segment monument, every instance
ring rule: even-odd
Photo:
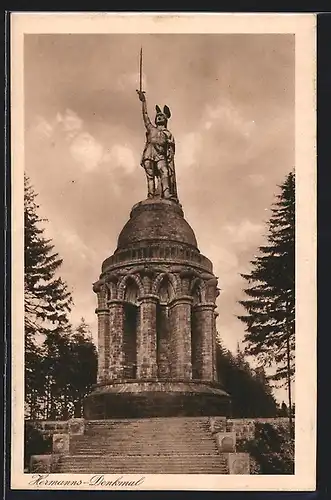
[[[146,132],[146,142],[141,161],[147,180],[147,198],[133,206],[130,217],[119,234],[116,251],[103,262],[100,276],[93,289],[97,295],[98,339],[98,377],[96,386],[85,402],[85,419],[96,419],[146,417],[227,415],[229,406],[229,395],[217,380],[216,365],[216,299],[219,293],[211,261],[200,253],[194,232],[186,220],[178,198],[175,168],[175,139],[167,127],[171,112],[168,106],[161,108],[157,105],[154,125],[149,118],[145,93],[142,89],[142,71],[140,66],[140,88],[137,93],[142,105],[142,114]]]
[[[41,472],[105,474],[249,474],[250,461],[247,453],[236,453],[236,433],[230,430],[228,419],[230,398],[218,380],[216,369],[216,299],[219,292],[211,261],[200,253],[194,232],[186,220],[177,193],[175,165],[175,139],[167,127],[171,114],[169,106],[157,107],[154,125],[148,115],[146,97],[141,85],[137,94],[142,104],[142,113],[146,131],[146,141],[141,160],[147,179],[147,197],[133,206],[130,217],[119,234],[116,251],[103,262],[100,277],[93,287],[97,297],[98,335],[98,367],[97,384],[85,399],[84,418],[49,425],[53,426],[53,455],[31,456],[31,472]]]

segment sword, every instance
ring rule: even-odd
[[[139,85],[140,83],[139,91],[145,93],[142,89],[142,85],[143,71],[143,53],[142,48],[141,46],[140,52],[139,69]]]

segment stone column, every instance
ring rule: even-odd
[[[212,379],[217,382],[216,352],[216,333],[217,335],[216,326],[216,318],[219,314],[215,313],[216,305],[216,300],[220,293],[220,290],[217,285],[218,281],[216,277],[213,277],[206,282],[206,302],[213,306],[213,310],[210,314],[210,319],[212,327],[211,331],[212,333],[212,366],[213,364]]]
[[[97,295],[98,305],[96,312],[98,319],[98,365],[97,382],[101,383],[106,381],[108,377],[109,357],[109,311],[107,305],[107,289],[104,282],[99,281],[94,284],[93,289]]]
[[[102,308],[97,308],[96,312],[98,320],[98,365],[97,382],[101,383],[106,381],[108,377],[109,363],[109,310],[104,307]]]
[[[109,314],[109,368],[108,373],[111,380],[121,379],[123,376],[123,341],[124,319],[123,301],[115,299],[108,300]]]
[[[198,349],[200,350],[198,358],[199,362],[199,374],[202,380],[214,381],[214,358],[215,354],[214,341],[214,314],[215,304],[212,303],[198,304],[194,307],[195,323],[195,336],[198,342]]]
[[[152,294],[149,294],[139,298],[139,316],[137,336],[137,379],[148,379],[157,377],[157,357],[156,334],[156,308],[158,297]]]
[[[179,379],[192,379],[191,348],[191,308],[193,300],[191,296],[183,296],[176,299],[171,303],[170,308],[171,342],[171,354],[172,358],[171,363],[171,377]]]
[[[216,352],[217,332],[216,324],[216,320],[219,315],[214,309],[213,328],[213,379],[216,383],[218,380],[217,367]]]

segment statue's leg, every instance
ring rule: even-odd
[[[152,161],[153,160],[145,160],[144,164],[144,168],[146,173],[147,183],[148,194],[148,198],[153,198],[155,195],[155,178],[154,165]]]
[[[158,172],[155,178],[155,182],[156,180],[157,182],[155,186],[155,195],[158,197],[162,197],[162,193],[161,180],[159,175]]]
[[[162,191],[161,196],[166,199],[167,199],[171,198],[171,194],[169,182],[168,169],[167,165],[166,160],[160,160],[157,165],[161,183],[161,187]]]

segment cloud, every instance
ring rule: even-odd
[[[270,206],[277,184],[293,164],[294,96],[294,44],[286,36],[248,35],[117,35],[30,36],[25,41],[25,111],[27,122],[34,125],[28,128],[25,144],[27,169],[39,194],[42,213],[59,229],[54,235],[54,245],[64,260],[61,272],[74,292],[75,307],[73,313],[78,322],[82,315],[97,328],[94,313],[96,299],[90,284],[97,278],[102,260],[112,253],[119,233],[127,219],[131,205],[146,196],[144,171],[139,166],[143,143],[143,125],[141,119],[140,104],[134,91],[139,85],[139,46],[143,45],[148,79],[143,74],[143,85],[150,103],[169,104],[174,114],[170,124],[176,140],[176,170],[179,194],[187,219],[195,231],[201,252],[212,260],[222,291],[219,302],[221,332],[226,344],[234,348],[243,331],[243,325],[234,318],[243,285],[239,273],[246,268],[262,237],[262,226],[266,208]]]
[[[248,182],[252,185],[258,187],[264,184],[266,179],[265,178],[263,175],[259,174],[249,174],[247,178]]]
[[[88,132],[82,132],[77,135],[72,141],[70,146],[70,150],[71,154],[75,161],[82,163],[87,171],[94,170],[99,164],[108,159],[108,156],[107,156],[103,146]]]
[[[124,91],[128,89],[132,90],[133,89],[138,89],[139,87],[139,77],[138,70],[137,72],[125,73],[123,73],[117,78],[116,83],[116,89],[122,91]],[[142,83],[144,91],[148,88],[148,84],[146,75],[143,73]]]
[[[228,128],[231,132],[235,132],[248,139],[253,133],[256,127],[255,120],[253,119],[246,119],[238,106],[236,106],[229,100],[225,100],[214,106],[208,105],[207,106],[203,120],[204,124],[203,127],[208,130],[212,128],[213,126],[222,124],[223,128]]]
[[[233,243],[237,244],[239,243],[241,244],[246,243],[251,244],[252,238],[256,235],[260,236],[263,228],[262,224],[255,224],[249,220],[245,219],[238,224],[229,224],[224,227],[225,230]]]
[[[65,114],[57,113],[55,121],[64,135],[65,140],[69,142],[69,150],[74,160],[81,164],[83,164],[86,171],[93,171],[100,164],[107,159],[105,148],[103,146],[92,134],[85,130],[84,122],[77,113],[70,109],[66,109]]]
[[[108,162],[117,167],[122,169],[127,173],[131,173],[136,169],[137,165],[137,159],[134,154],[132,149],[129,146],[121,144],[114,144],[107,154],[106,158]]]
[[[66,134],[67,139],[72,139],[83,127],[83,120],[75,112],[70,109],[66,109],[65,114],[57,113],[56,118],[56,123],[61,125],[63,130]]]
[[[36,119],[35,131],[37,135],[43,138],[50,138],[53,132],[54,127],[43,117],[39,115]]]
[[[186,134],[180,137],[177,148],[176,155],[176,162],[180,165],[181,169],[184,167],[188,167],[194,164],[197,160],[197,156],[201,143],[201,135],[198,131],[194,131]]]
[[[214,244],[210,244],[209,247],[208,258],[216,265],[220,265],[230,270],[236,269],[238,266],[238,259],[236,255],[232,252],[227,249],[223,246],[218,245]]]
[[[59,111],[51,122],[47,121],[44,117],[38,116],[36,120],[36,124],[34,128],[37,138],[52,140],[52,144],[61,142],[65,142],[74,161],[84,166],[86,172],[94,171],[99,165],[110,160],[111,156],[101,142],[96,139],[86,128],[83,120],[74,110],[68,109],[62,114]]]
[[[93,246],[89,244],[79,232],[67,221],[67,225],[63,223],[61,227],[55,214],[52,219],[48,223],[46,229],[47,234],[53,239],[59,241],[58,246],[61,250],[60,253],[66,255],[66,259],[63,265],[69,269],[73,265],[79,265],[84,266],[89,265],[96,258],[97,253]]]

